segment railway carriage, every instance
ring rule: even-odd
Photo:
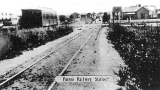
[[[45,10],[47,9],[42,10],[44,9],[22,9],[22,16],[20,22],[20,27],[23,28],[27,29],[28,28],[35,28],[42,27],[51,26],[58,25],[57,15],[56,12],[50,9]]]

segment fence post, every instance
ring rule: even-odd
[[[139,23],[138,25],[138,33],[139,31]]]
[[[150,30],[152,33],[152,23],[150,26]]]
[[[158,36],[157,36],[159,40],[159,27],[157,22],[157,32]]]

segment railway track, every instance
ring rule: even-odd
[[[35,64],[39,62],[46,57],[55,52],[59,49],[65,45],[69,42],[81,35],[87,31],[85,30],[83,30],[83,31],[77,34],[70,39],[65,40],[67,41],[62,42],[60,46],[53,50],[53,48],[52,48],[49,50],[48,50],[45,52],[46,54],[39,58],[34,58],[36,59],[31,61],[34,61],[35,62],[31,64],[26,67],[23,66],[23,64],[32,60],[30,60],[27,61],[17,67],[16,67],[8,72],[0,76],[4,76],[2,77],[5,78],[6,80],[2,82],[0,84],[0,89],[1,87],[2,86],[6,83],[13,79],[20,74],[25,71],[29,68]],[[6,78],[6,75],[10,73],[15,69],[19,67],[23,68],[21,67],[25,68],[24,69],[13,75],[13,74],[11,74],[12,76],[9,77],[9,75],[7,79]]]
[[[58,76],[62,76],[63,74],[69,66],[71,63],[76,57],[82,49],[87,43],[90,38],[92,37],[95,32],[96,28],[90,36],[89,36],[85,42],[84,44],[83,42],[83,44],[77,51],[74,55],[69,61],[65,67],[58,75]],[[56,81],[54,81],[49,87],[47,90],[51,90],[56,83]],[[98,34],[99,34],[100,30],[99,29]],[[97,40],[97,37],[96,38]],[[97,35],[97,36],[98,36],[98,35]]]
[[[66,45],[73,40],[77,38],[88,31],[85,30],[83,31],[77,35],[76,35],[72,38],[68,40],[63,42],[59,47],[53,50],[51,49],[52,50],[48,50],[48,53],[42,57],[37,60],[33,63],[26,67],[22,70],[8,78],[4,81],[1,83],[0,84],[0,89],[5,88],[3,87],[7,87],[5,85],[9,86],[9,83],[14,81],[19,76],[34,65],[38,63],[41,63],[39,62],[45,59],[45,58],[50,57],[50,55],[54,53],[61,48]],[[61,76],[65,71],[70,64],[81,50],[92,36],[95,32],[97,30],[95,29],[89,36],[85,42],[84,42],[73,56],[67,63],[63,69],[58,75]],[[51,90],[51,88],[55,85],[56,81],[54,81],[49,87],[47,90]]]
[[[93,32],[87,39],[85,42],[84,44],[83,42],[83,44],[77,51],[74,55],[69,61],[65,67],[58,75],[59,76],[63,76],[64,73],[71,64],[71,63],[78,55],[88,42],[89,40],[89,38],[90,40],[93,35],[93,34],[97,34],[96,35],[94,40],[97,40],[98,36],[100,33],[101,28],[99,29],[96,31],[97,30],[93,31]],[[57,82],[55,80],[49,87],[47,90],[52,90],[54,86]]]

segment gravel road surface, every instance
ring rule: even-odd
[[[107,81],[103,82],[57,82],[57,84],[51,89],[54,90],[115,90],[121,87],[117,85],[117,81],[120,79],[113,73],[115,72],[119,72],[117,71],[121,68],[119,67],[124,65],[124,64],[118,53],[113,47],[113,45],[109,43],[109,42],[106,38],[108,27],[105,27],[101,29],[100,32],[97,37],[95,32],[94,38],[93,36],[91,39],[78,55],[68,68],[63,76],[108,76],[109,78]],[[98,27],[97,29],[99,29]]]

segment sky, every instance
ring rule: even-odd
[[[124,7],[133,6],[138,4],[145,5],[156,5],[157,8],[160,8],[160,1],[156,0],[3,0],[3,1],[1,0],[0,11],[1,12],[11,12],[15,14],[21,15],[21,9],[23,9],[31,7],[44,7],[51,8],[56,11],[57,11],[57,14],[70,14],[74,12],[82,13],[86,13],[91,12],[89,13],[96,12],[107,12],[112,11],[113,6],[120,6]]]

